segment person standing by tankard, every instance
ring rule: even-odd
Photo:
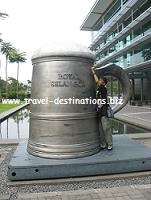
[[[103,76],[98,77],[95,72],[93,68],[91,68],[95,81],[97,85],[96,93],[96,97],[97,99],[101,99],[105,100],[105,104],[98,104],[98,108],[99,125],[100,137],[101,143],[100,145],[102,149],[108,148],[106,149],[111,150],[112,150],[113,146],[112,137],[112,132],[110,119],[109,119],[107,110],[109,105],[108,106],[107,97],[107,89],[106,87],[107,83],[107,79]]]

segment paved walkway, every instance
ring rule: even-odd
[[[151,108],[149,107],[133,106],[128,105],[121,110],[121,111],[116,114],[115,113],[115,118],[116,118],[123,121],[127,122],[146,129],[151,130]]]
[[[10,199],[10,195],[1,195],[0,193],[0,200],[9,200]]]
[[[22,193],[20,190],[17,194],[17,200],[151,200],[151,184],[147,184],[149,185],[138,185],[122,186],[114,188],[109,188],[91,189],[83,190],[85,189],[80,190],[70,191],[50,192],[43,192],[35,193],[34,192]],[[13,186],[10,191],[10,194],[0,194],[0,200],[11,200],[12,198],[12,194]],[[140,136],[138,139],[143,142],[148,146],[151,147],[151,139],[148,138],[148,134],[145,133],[146,137],[143,137],[143,141]],[[1,146],[0,151],[4,155],[8,153],[11,149],[12,148],[3,149],[3,146]],[[3,156],[0,160],[0,162],[3,161]],[[120,179],[120,175],[118,175],[119,177]],[[26,183],[25,186],[23,187],[26,187]],[[132,175],[133,177],[133,172]],[[113,180],[114,182],[114,177]]]
[[[151,185],[132,185],[134,186],[110,188],[99,189],[81,190],[72,191],[54,192],[34,193],[28,193],[30,194],[23,193],[19,193],[18,196],[18,200],[64,200],[151,200]]]

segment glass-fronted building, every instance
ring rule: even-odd
[[[141,101],[147,104],[151,99],[151,0],[97,0],[81,26],[81,30],[88,31],[92,31],[92,42],[89,48],[96,53],[96,62],[99,62],[102,66],[110,63],[114,63],[120,66],[126,70],[132,83],[132,99]]]

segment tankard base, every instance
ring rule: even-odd
[[[76,158],[80,158],[88,156],[90,156],[99,152],[100,150],[100,145],[95,142],[94,144],[83,144],[65,145],[55,145],[37,144],[30,141],[28,141],[27,150],[28,153],[33,155],[35,156],[52,159],[65,159]]]

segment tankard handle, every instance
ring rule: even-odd
[[[128,76],[126,71],[117,65],[115,64],[108,64],[104,66],[100,66],[99,63],[93,66],[95,67],[93,67],[95,70],[97,75],[110,76],[116,77],[121,84],[123,93],[123,103],[121,104],[117,104],[114,106],[113,107],[113,112],[115,113],[122,109],[128,102],[129,98],[130,100],[131,92],[131,84]]]

